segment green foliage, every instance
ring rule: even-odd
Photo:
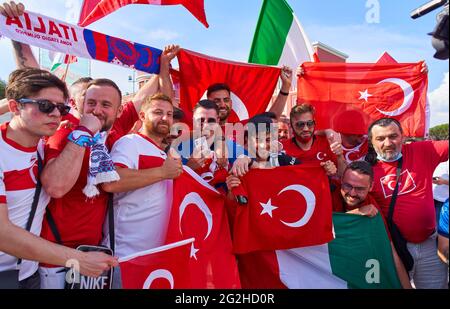
[[[449,138],[449,124],[447,123],[448,124],[444,124],[436,126],[432,128],[430,128],[430,131],[429,131],[431,139],[436,140],[448,140]]]

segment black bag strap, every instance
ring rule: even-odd
[[[114,255],[115,249],[115,231],[114,222],[113,195],[114,194],[110,193],[108,195],[108,216],[109,230],[110,248],[113,252]]]
[[[56,242],[61,245],[63,244],[62,241],[61,237],[55,222],[53,217],[49,209],[47,208],[46,212],[46,216],[47,222],[52,233],[55,238]]]
[[[110,248],[114,253],[115,247],[115,238],[114,219],[113,198],[113,194],[109,192],[108,196],[108,200],[107,204],[108,210],[109,235],[110,241]],[[47,207],[46,216],[47,222],[49,226],[49,227],[53,234],[57,243],[62,245],[62,239],[57,227],[56,223],[49,209]]]
[[[388,223],[390,227],[394,219],[393,218],[394,209],[396,202],[397,198],[399,189],[399,185],[401,173],[403,162],[403,158],[400,158],[398,161],[398,165],[396,171],[396,185],[391,199],[389,211],[388,216]]]
[[[25,229],[30,232],[32,225],[36,212],[42,187],[41,181],[40,180],[40,176],[43,169],[43,162],[41,157],[39,151],[37,151],[38,167],[38,172],[36,186],[32,204],[30,213]],[[18,263],[16,264],[20,265],[22,261],[22,259],[18,259]]]

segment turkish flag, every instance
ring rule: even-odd
[[[187,119],[192,119],[192,112],[194,107],[206,94],[207,88],[213,84],[218,83],[225,83],[231,88],[232,107],[233,111],[230,116],[229,122],[236,122],[245,120],[265,111],[273,95],[276,84],[277,84],[281,69],[276,67],[234,62],[204,55],[188,50],[181,50],[178,56],[180,71],[180,81],[181,85],[180,102],[180,106],[186,114]]]
[[[183,5],[188,10],[203,24],[208,28],[209,26],[207,22],[204,6],[204,0],[84,0],[81,11],[78,26],[84,27],[96,21],[126,5],[133,4],[142,4],[165,5]]]
[[[328,179],[323,168],[316,164],[309,163],[296,166],[279,167],[274,169],[253,169],[243,177],[242,182],[248,194],[249,203],[245,206],[239,206],[236,213],[233,232],[233,241],[235,254],[242,254],[260,250],[277,250],[324,244],[333,239],[332,228],[332,205]]]
[[[421,72],[422,62],[416,63],[399,64],[391,63],[384,57],[379,63],[371,64],[303,63],[305,74],[298,80],[298,103],[308,102],[315,106],[316,112],[317,129],[332,128],[342,133],[351,134],[367,134],[367,129],[372,122],[384,117],[394,118],[400,121],[406,136],[424,136],[426,124],[426,110],[428,80],[427,75]]]
[[[167,243],[178,241],[190,237],[196,238],[191,245],[189,267],[189,271],[191,275],[189,288],[202,289],[233,289],[240,288],[239,274],[235,257],[232,251],[232,245],[229,226],[223,196],[188,167],[184,167],[184,173],[174,181],[172,212],[167,233]]]
[[[189,252],[194,239],[188,239],[182,241],[135,254],[131,256],[120,259],[119,262],[122,280],[122,287],[125,289],[185,289],[190,286],[190,278],[188,266],[189,262]]]

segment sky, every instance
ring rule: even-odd
[[[411,11],[427,2],[427,0],[287,0],[296,14],[311,42],[320,41],[348,55],[348,62],[375,62],[384,51],[389,52],[398,62],[415,62],[426,59],[429,69],[429,90],[431,105],[431,126],[448,122],[449,106],[449,76],[448,61],[437,60],[433,58],[434,50],[431,44],[431,37],[427,34],[434,29],[439,9],[415,20],[409,17]],[[238,61],[247,61],[262,2],[262,0],[205,0],[205,8],[210,28],[206,28],[181,6],[129,5],[88,26],[89,29],[161,49],[168,44],[178,44],[182,47],[213,56]],[[82,0],[23,0],[27,10],[75,23],[77,22]],[[108,77],[116,81],[124,93],[132,92],[134,83],[127,81],[133,71],[112,65],[93,61],[91,69],[92,77]],[[9,73],[15,69],[11,45],[9,39],[0,39],[0,78],[6,80]]]

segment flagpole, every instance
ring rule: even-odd
[[[66,66],[65,71],[61,79],[61,80],[65,82],[67,75],[70,64],[70,62],[69,60]]]

